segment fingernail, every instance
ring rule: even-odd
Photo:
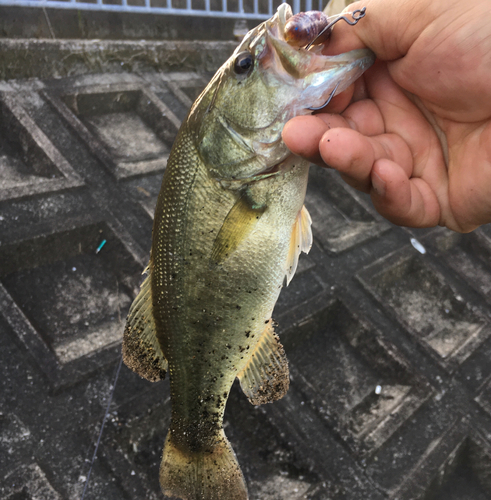
[[[375,172],[372,172],[371,176],[372,186],[374,190],[377,195],[382,197],[385,196],[386,190],[386,184],[384,180]]]

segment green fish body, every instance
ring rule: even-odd
[[[170,373],[172,412],[170,428],[165,444],[160,472],[160,481],[164,494],[189,500],[247,500],[247,489],[233,451],[222,429],[224,410],[231,386],[237,376],[245,394],[254,405],[282,398],[289,386],[288,363],[283,349],[274,331],[271,315],[282,287],[289,282],[295,272],[300,252],[308,252],[312,243],[310,216],[303,205],[308,179],[309,163],[290,154],[280,138],[283,125],[294,115],[311,113],[308,107],[321,105],[333,90],[340,92],[353,82],[374,60],[370,51],[357,51],[339,56],[327,57],[289,46],[282,38],[283,26],[292,12],[284,3],[274,17],[251,31],[196,101],[178,133],[165,172],[155,214],[151,255],[147,277],[130,310],[124,335],[123,356],[128,366],[149,380],[158,380]]]

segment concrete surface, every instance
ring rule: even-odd
[[[169,419],[169,381],[153,384],[140,379],[121,364],[120,348],[125,314],[138,289],[149,252],[153,211],[168,153],[180,122],[205,83],[216,58],[208,66],[154,67],[114,69],[115,65],[80,64],[77,71],[48,70],[38,63],[0,83],[0,500],[68,499],[161,499],[157,469]],[[442,229],[410,230],[389,225],[376,214],[367,199],[344,185],[335,173],[314,167],[306,202],[313,219],[314,245],[308,257],[302,256],[296,277],[282,293],[275,312],[281,338],[290,361],[292,380],[289,394],[280,402],[256,408],[250,405],[238,387],[234,387],[226,411],[226,431],[236,451],[254,500],[482,500],[491,498],[491,227],[484,227],[469,235],[458,235]],[[2,60],[15,60],[4,49],[20,50],[11,39],[3,42]],[[24,42],[27,61],[48,49],[33,50],[33,42]],[[60,52],[83,42],[67,41],[52,49]],[[423,255],[409,242],[415,237],[427,251]],[[107,44],[106,62],[114,47]]]

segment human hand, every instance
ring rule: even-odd
[[[370,194],[374,205],[380,213],[393,223],[414,227],[444,226],[459,232],[468,232],[485,223],[491,222],[491,10],[486,0],[366,0],[351,5],[347,10],[352,11],[367,6],[367,15],[354,27],[337,23],[326,53],[335,54],[367,46],[377,54],[377,61],[352,88],[335,97],[326,109],[330,112],[294,118],[284,127],[283,138],[289,149],[317,164],[336,168],[348,184]]]

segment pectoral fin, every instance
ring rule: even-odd
[[[286,265],[285,276],[286,284],[288,285],[295,274],[298,264],[299,256],[301,252],[308,253],[311,248],[313,240],[311,226],[312,221],[309,212],[304,205],[298,214],[292,229],[289,251]]]
[[[245,191],[239,198],[226,217],[214,243],[211,256],[211,260],[216,263],[220,263],[227,259],[248,236],[252,232],[265,210],[266,206],[255,206]]]
[[[149,276],[144,280],[139,293],[130,308],[124,332],[123,341],[123,359],[126,365],[142,377],[148,380],[153,381],[164,379],[168,364],[166,360],[156,336],[156,327],[153,312],[151,286],[151,270]]]
[[[289,375],[288,362],[283,347],[279,341],[279,337],[275,333],[272,324],[272,320],[270,320],[255,348],[248,363],[238,375],[240,382],[241,388],[252,404],[257,405],[275,401],[283,397],[289,389]]]

